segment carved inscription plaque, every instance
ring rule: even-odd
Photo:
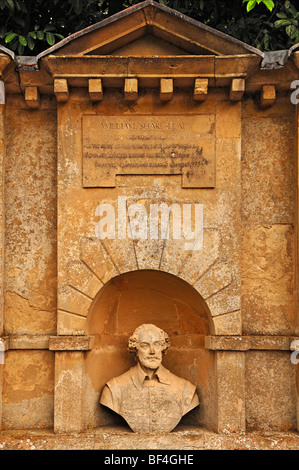
[[[182,175],[182,187],[189,188],[215,187],[215,114],[206,115],[176,116],[111,116],[83,115],[83,187],[116,187],[116,175]]]

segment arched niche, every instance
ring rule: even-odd
[[[116,276],[100,289],[91,305],[87,318],[87,335],[93,335],[95,340],[93,349],[86,354],[85,371],[84,423],[86,428],[108,425],[117,425],[125,423],[119,416],[99,404],[99,398],[106,381],[121,374],[135,364],[135,359],[127,350],[128,338],[135,328],[143,323],[152,323],[163,329],[169,334],[171,346],[163,360],[163,365],[175,374],[196,384],[201,404],[182,419],[182,423],[208,427],[213,427],[215,421],[213,415],[215,366],[213,352],[205,350],[205,336],[214,333],[212,319],[206,303],[197,291],[185,281],[171,274],[153,270],[139,270]]]

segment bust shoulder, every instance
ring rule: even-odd
[[[127,370],[127,371],[116,377],[107,382],[107,385],[110,387],[117,386],[117,385],[121,386],[127,384],[136,373],[137,375],[137,365],[136,365]]]

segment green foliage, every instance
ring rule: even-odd
[[[18,55],[36,55],[67,36],[135,4],[143,0],[50,0],[46,1],[38,0],[0,0],[0,44],[11,49]],[[162,4],[170,7],[188,16],[239,39],[244,42],[265,51],[288,48],[299,41],[299,12],[290,0],[157,0]]]
[[[287,0],[284,4],[282,10],[276,15],[279,19],[274,22],[274,27],[281,30],[284,29],[287,37],[288,38],[287,43],[287,47],[288,47],[299,42],[299,13],[291,3]]]
[[[260,4],[262,3],[267,7],[269,11],[272,11],[274,7],[275,6],[273,1],[271,0],[243,0],[243,3],[247,3],[247,8],[246,6],[247,12],[248,12],[252,10],[255,6]]]
[[[0,43],[9,48],[19,55],[35,55],[53,45],[65,37],[90,25],[99,21],[103,18],[104,14],[99,0],[51,0],[47,1],[37,0],[0,0]]]
[[[47,25],[41,30],[38,25],[35,25],[33,31],[29,31],[28,33],[20,34],[10,31],[4,35],[5,45],[9,47],[19,55],[23,55],[26,45],[30,51],[34,51],[36,45],[36,41],[41,41],[46,42],[49,47],[55,44],[57,38],[60,40],[65,37],[60,34],[52,31],[56,31],[54,26]]]

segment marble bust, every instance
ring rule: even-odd
[[[168,432],[172,431],[184,415],[197,406],[199,402],[195,386],[188,381],[173,374],[162,365],[162,358],[170,343],[167,333],[152,324],[143,324],[137,328],[129,339],[128,346],[129,351],[135,354],[137,364],[121,375],[107,382],[101,394],[100,403],[111,409],[123,417],[133,431],[138,433],[155,432]]]

